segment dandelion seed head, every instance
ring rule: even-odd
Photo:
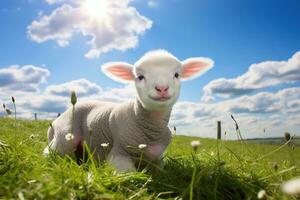
[[[200,141],[196,140],[192,141],[190,142],[192,143],[190,143],[194,151],[196,151],[199,146],[201,145]]]
[[[284,193],[291,195],[299,195],[300,193],[300,177],[296,178],[295,178],[288,181],[282,184],[281,188]]]
[[[285,136],[285,140],[288,141],[291,139],[291,134],[288,132],[286,132],[284,136]]]
[[[265,190],[260,190],[257,195],[257,196],[258,199],[262,199],[266,198],[267,193],[266,192]]]
[[[71,102],[73,106],[77,103],[77,97],[75,91],[72,91],[71,94]]]
[[[7,115],[11,115],[12,113],[12,111],[10,109],[6,108],[5,110],[7,114]]]
[[[145,144],[141,144],[137,147],[140,149],[143,149],[147,147],[147,145]]]
[[[68,141],[70,141],[74,139],[74,135],[72,133],[68,133],[67,135],[66,133],[65,139]]]
[[[192,147],[196,147],[200,146],[201,142],[200,144],[200,141],[196,140],[195,141],[191,141],[191,145]]]

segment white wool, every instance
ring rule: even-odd
[[[155,162],[160,162],[164,152],[171,140],[171,132],[168,127],[171,110],[179,95],[181,75],[185,78],[198,76],[212,66],[212,62],[209,60],[193,58],[193,62],[181,63],[175,56],[164,50],[156,50],[147,53],[133,65],[122,62],[115,62],[107,63],[102,66],[102,71],[107,75],[114,80],[124,82],[133,82],[137,92],[137,98],[133,101],[116,104],[108,102],[94,101],[80,102],[75,105],[75,113],[71,107],[54,121],[48,131],[49,144],[44,151],[45,154],[55,151],[63,155],[72,153],[86,142],[91,150],[94,154],[95,159],[101,160],[108,159],[119,171],[134,171],[136,166],[136,157],[140,155],[140,148],[143,147],[143,159]],[[73,130],[73,135],[72,140],[65,140],[68,134]],[[103,148],[103,144],[110,144],[106,148]],[[92,130],[93,134],[88,134]]]

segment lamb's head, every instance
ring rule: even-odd
[[[213,61],[208,58],[202,58],[198,57],[194,58],[190,58],[182,62],[181,62],[171,54],[163,50],[156,50],[147,53],[133,65],[122,62],[115,62],[107,63],[102,66],[102,71],[114,80],[127,83],[133,81],[138,95],[139,100],[145,109],[150,110],[156,110],[168,108],[171,108],[178,98],[180,90],[180,80],[187,80],[195,78],[201,75],[213,66]]]

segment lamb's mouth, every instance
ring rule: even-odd
[[[166,97],[152,97],[150,96],[151,99],[155,101],[164,102],[169,100],[170,99],[172,98],[170,96]]]

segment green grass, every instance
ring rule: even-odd
[[[47,143],[46,132],[49,121],[18,121],[16,126],[12,119],[0,119],[0,140],[8,146],[0,143],[0,199],[16,199],[23,195],[27,199],[158,199],[162,198],[179,199],[189,199],[192,190],[193,199],[255,199],[259,190],[266,189],[269,199],[298,199],[292,196],[285,196],[280,190],[280,185],[284,181],[300,175],[300,150],[297,146],[294,150],[286,146],[271,154],[268,154],[280,146],[250,143],[245,146],[239,142],[227,141],[228,142],[193,137],[179,136],[174,137],[172,142],[166,153],[164,170],[160,171],[128,173],[115,173],[113,167],[105,163],[99,164],[90,160],[81,165],[77,164],[71,156],[62,158],[54,155],[48,158],[43,157],[42,152]],[[202,144],[194,154],[189,142],[193,140],[200,140]],[[191,191],[191,181],[193,172],[195,173],[193,186]],[[88,172],[93,174],[92,180],[88,180]],[[274,170],[274,163],[278,166],[278,170]],[[34,138],[29,137],[33,134]]]

